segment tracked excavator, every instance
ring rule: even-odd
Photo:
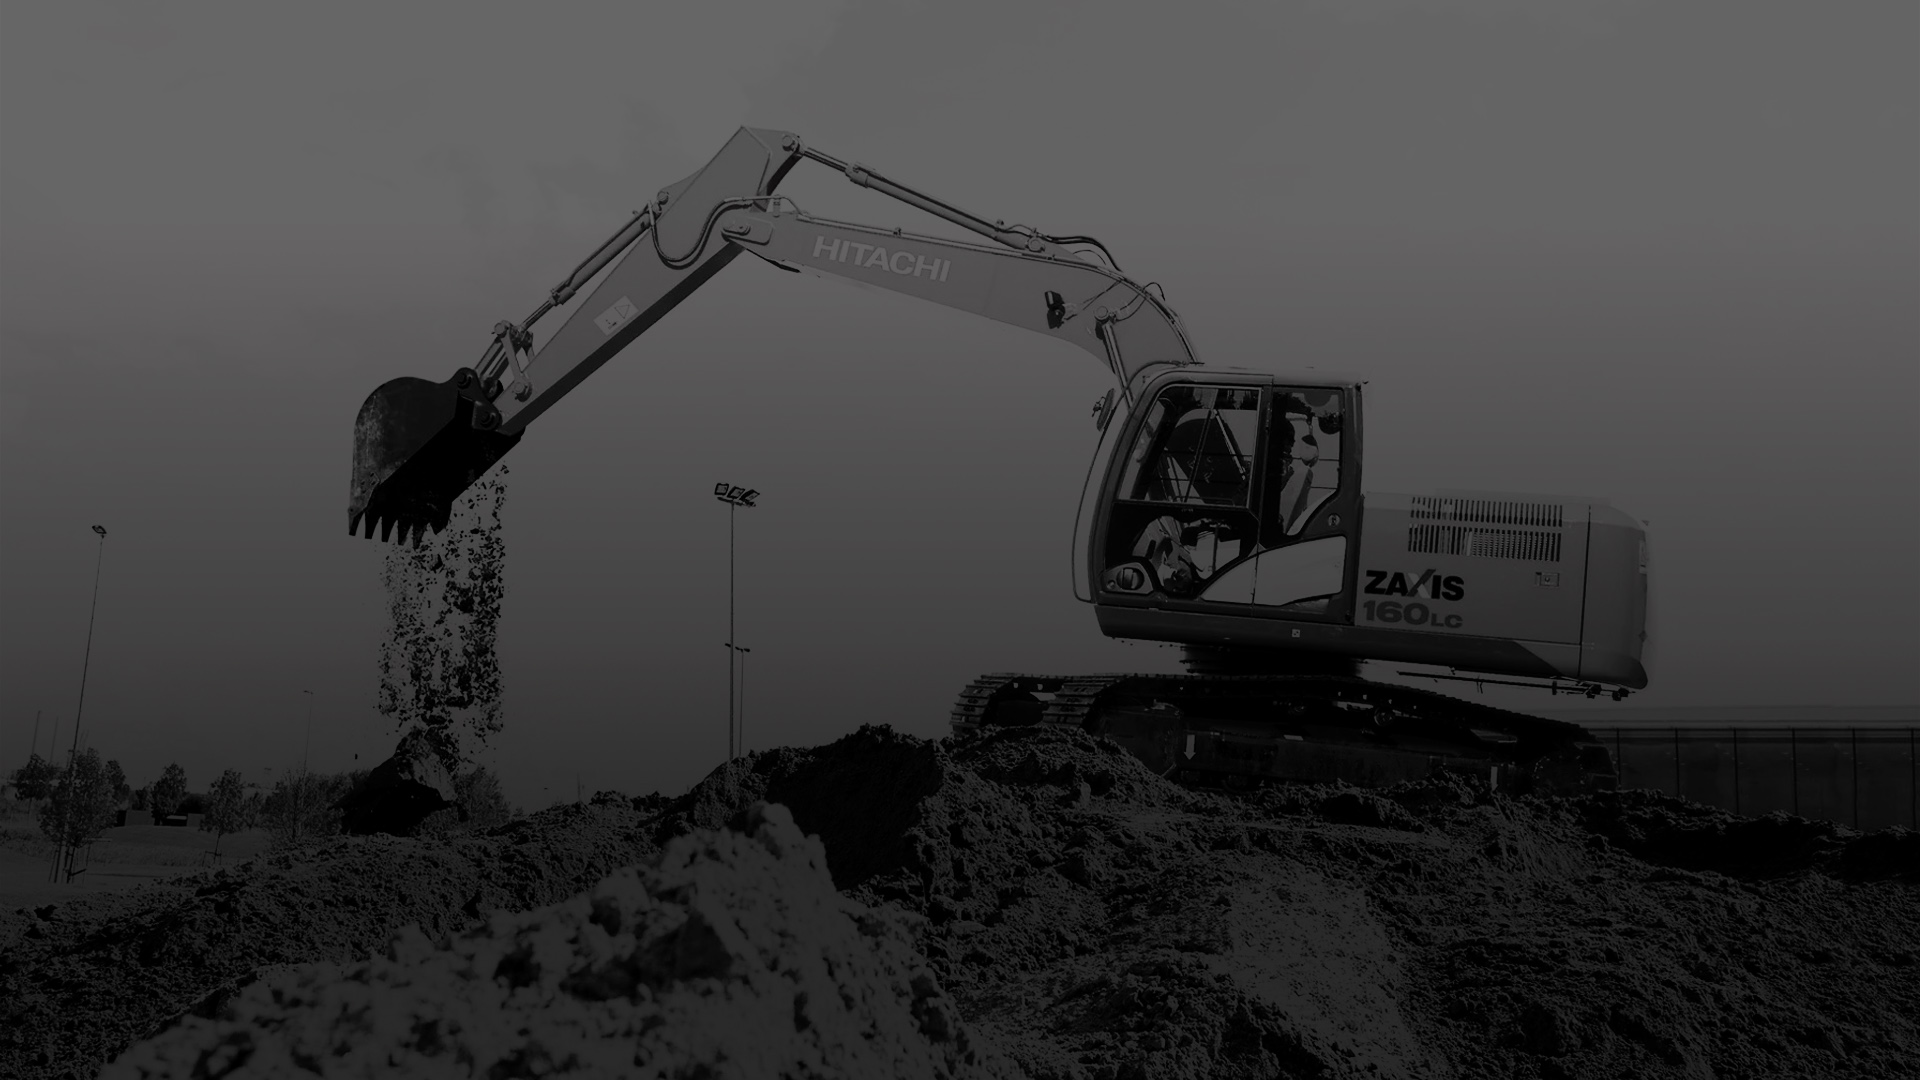
[[[1099,436],[1071,542],[1075,591],[1107,636],[1180,645],[1186,674],[987,674],[962,690],[950,718],[955,731],[1000,724],[1066,724],[1111,738],[1161,773],[1186,784],[1237,788],[1292,781],[1382,786],[1443,771],[1470,772],[1507,791],[1568,792],[1612,786],[1616,774],[1606,749],[1579,726],[1487,706],[1450,694],[1363,678],[1363,661],[1429,665],[1428,679],[1537,686],[1551,693],[1622,696],[1645,685],[1648,543],[1640,523],[1601,499],[1457,491],[1391,495],[1363,491],[1362,381],[1201,365],[1164,293],[1127,275],[1098,240],[981,218],[864,167],[818,151],[790,132],[741,128],[701,170],[663,189],[519,322],[499,321],[481,359],[441,382],[399,377],[373,391],[356,418],[348,533],[415,543],[446,526],[456,498],[519,442],[535,421],[735,258],[746,254],[786,270],[876,286],[1029,330],[1090,354],[1115,381],[1091,412]],[[774,189],[804,159],[978,236],[970,242],[810,216]],[[598,281],[538,351],[529,328]]]

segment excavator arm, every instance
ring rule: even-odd
[[[1161,366],[1197,364],[1180,322],[1161,296],[1123,275],[1102,246],[1087,236],[1058,237],[987,221],[865,169],[813,150],[791,133],[742,128],[702,170],[668,188],[582,263],[522,323],[500,322],[481,361],[440,384],[413,378],[393,379],[368,398],[357,419],[348,531],[418,540],[426,528],[444,529],[454,500],[516,444],[529,424],[744,251],[787,270],[835,277],[910,295],[1063,340],[1093,354],[1129,397]],[[860,184],[970,230],[992,243],[972,243],[824,219],[805,214],[773,190],[802,158],[828,165]],[[568,301],[618,258],[614,266],[540,350],[531,350],[531,325]]]

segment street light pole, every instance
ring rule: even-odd
[[[735,731],[735,672],[734,663],[735,643],[735,511],[741,507],[752,508],[759,494],[757,490],[748,489],[722,482],[716,484],[714,490],[715,497],[729,505],[729,619],[727,647],[729,660],[728,683],[728,761],[736,756]]]
[[[309,697],[306,721],[306,737],[303,749],[303,772],[309,771],[308,765],[310,753],[311,731],[311,724],[315,699],[314,691],[310,689],[304,689],[299,691]]]
[[[83,668],[66,780],[67,795],[62,808],[60,834],[57,838],[56,854],[51,880],[57,880],[63,865],[70,867],[71,855],[68,834],[74,799],[73,781],[77,757],[90,659],[91,641],[94,629],[106,531],[102,526],[95,524],[91,528],[98,538],[95,579],[90,606],[89,623],[83,659]]]

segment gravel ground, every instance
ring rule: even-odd
[[[154,1032],[211,1053],[237,1032],[336,1031],[313,1009],[379,988],[434,985],[391,1016],[456,1018],[510,993],[511,971],[474,964],[484,950],[552,939],[556,973],[583,956],[596,897],[611,897],[642,926],[681,926],[690,907],[653,876],[691,851],[725,870],[713,892],[748,941],[788,943],[754,953],[776,973],[822,962],[863,988],[869,1012],[846,1006],[897,1061],[937,1061],[954,1072],[1095,1080],[1147,1077],[1920,1077],[1920,836],[1901,828],[1868,835],[1779,815],[1749,820],[1640,791],[1558,800],[1508,799],[1466,782],[1424,782],[1383,792],[1293,787],[1234,797],[1187,791],[1158,779],[1112,744],[1074,732],[1017,728],[935,743],[866,727],[826,747],[768,751],[728,764],[680,798],[595,796],[597,805],[546,812],[491,835],[444,842],[359,838],[129,893],[0,917],[0,1076],[86,1075]],[[751,1046],[791,1052],[795,1027],[755,1022],[779,993],[715,993],[730,982],[694,971],[689,984],[650,974],[617,1007],[685,1017],[690,1041],[724,1028],[716,1008],[735,1008],[737,1042],[650,1051],[660,1063],[693,1066]],[[843,909],[803,890],[746,842],[766,827],[745,815],[759,802],[784,805],[802,831],[819,836]],[[547,983],[513,1022],[531,1030],[543,1015],[566,1031],[577,1002]],[[315,1059],[331,1075],[367,1075],[345,1054]],[[643,954],[644,929],[608,948]]]

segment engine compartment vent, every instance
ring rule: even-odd
[[[1421,553],[1550,562],[1560,562],[1561,533],[1522,529],[1480,528],[1458,525],[1416,524],[1409,527],[1407,549],[1409,553]]]
[[[1561,504],[1524,501],[1432,496],[1411,496],[1410,516],[1415,520],[1433,520],[1465,523],[1560,528],[1564,522],[1564,509]]]

